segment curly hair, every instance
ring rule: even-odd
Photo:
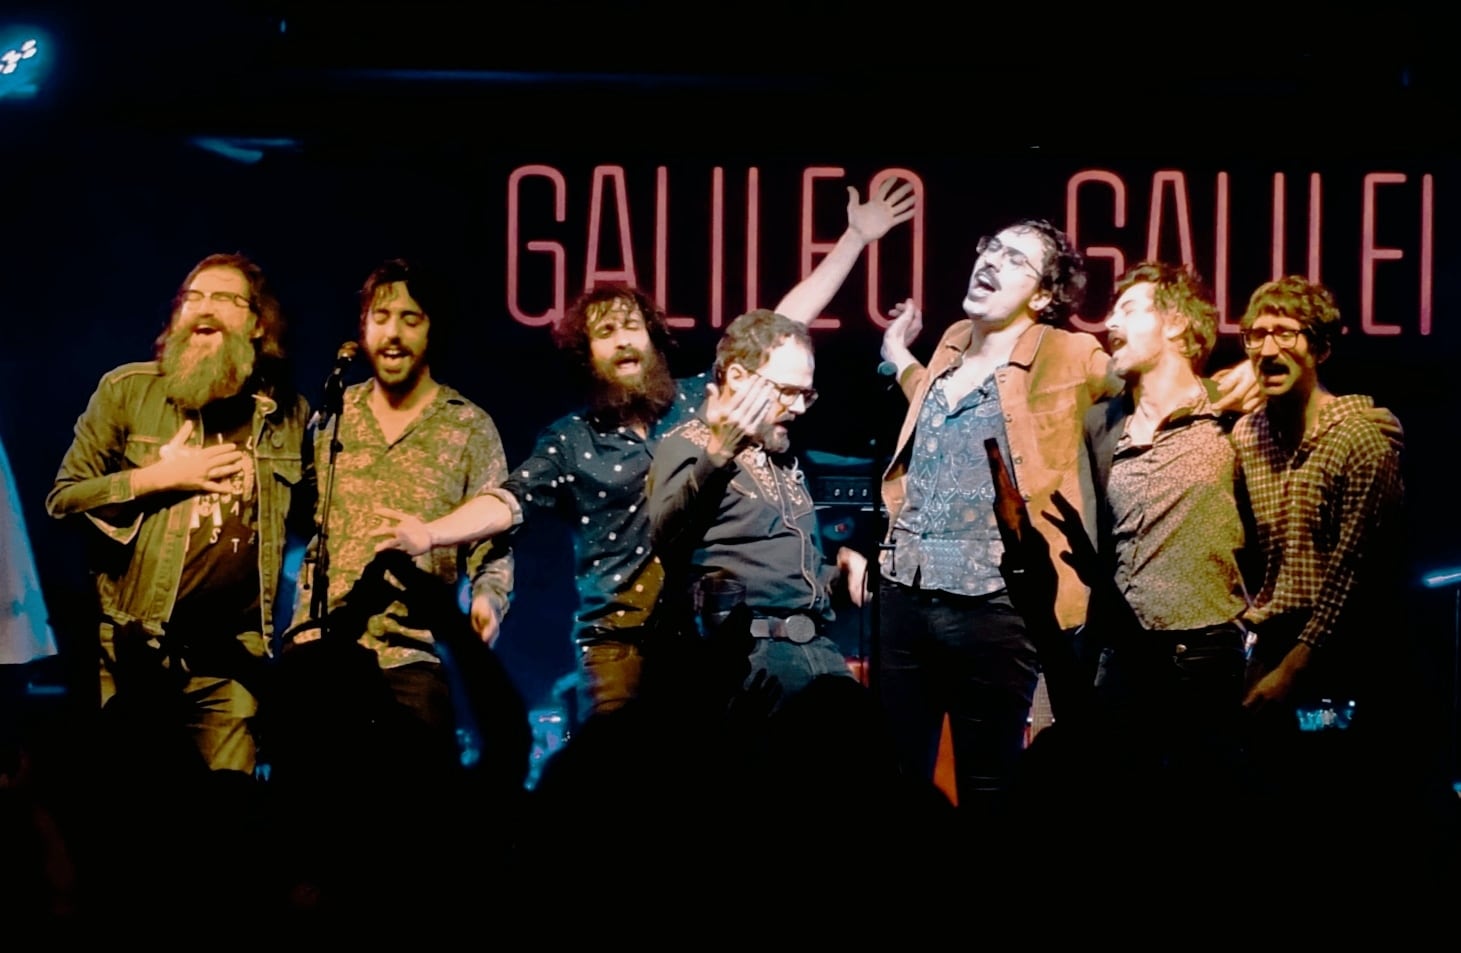
[[[727,326],[716,348],[714,379],[719,384],[725,384],[727,369],[733,364],[739,364],[748,370],[755,371],[765,363],[771,350],[789,340],[796,340],[812,351],[812,340],[807,327],[770,309],[755,309],[738,317]]]
[[[1175,313],[1185,317],[1187,322],[1182,341],[1182,353],[1189,358],[1194,370],[1201,372],[1216,343],[1218,311],[1201,276],[1192,268],[1148,260],[1132,266],[1117,279],[1114,292],[1116,298],[1135,285],[1146,283],[1153,285],[1153,307],[1159,313]]]
[[[1087,280],[1083,257],[1065,233],[1043,218],[1022,219],[1005,230],[1033,232],[1040,235],[1049,252],[1041,271],[1040,288],[1050,294],[1051,300],[1040,313],[1039,320],[1044,323],[1059,323],[1073,315],[1083,302]]]
[[[283,361],[287,355],[285,324],[279,303],[268,283],[262,268],[251,259],[241,253],[215,253],[207,256],[193,266],[176,291],[172,300],[169,324],[158,337],[156,344],[160,351],[167,337],[168,329],[182,307],[184,294],[198,275],[205,270],[224,267],[234,269],[244,276],[249,286],[249,309],[256,317],[260,335],[257,346],[260,356],[276,361]]]
[[[1240,323],[1243,329],[1250,328],[1259,316],[1264,314],[1288,318],[1299,322],[1309,336],[1317,354],[1324,355],[1330,353],[1342,332],[1341,314],[1335,298],[1329,289],[1302,276],[1290,275],[1260,285],[1251,296],[1245,313]]]
[[[592,319],[598,317],[612,302],[623,299],[630,302],[642,313],[651,342],[666,358],[674,345],[666,313],[645,293],[629,285],[608,284],[599,286],[582,294],[572,302],[552,328],[552,340],[561,350],[570,355],[581,369],[588,370],[592,365],[588,328]]]

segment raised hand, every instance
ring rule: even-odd
[[[705,416],[711,431],[711,437],[707,447],[707,454],[716,465],[724,466],[756,435],[766,421],[773,406],[779,402],[779,396],[774,386],[764,378],[752,375],[733,393],[726,393],[715,383],[707,385],[707,399],[705,405]]]
[[[884,331],[881,349],[881,355],[884,359],[900,365],[911,360],[910,347],[922,331],[923,324],[921,311],[910,298],[893,306],[888,313],[893,320]]]
[[[199,448],[187,446],[187,441],[194,429],[193,421],[185,421],[173,437],[160,448],[159,460],[136,471],[133,476],[133,490],[135,494],[171,490],[225,494],[233,492],[232,477],[243,470],[244,453],[237,450],[234,443],[221,443]]]
[[[848,227],[855,232],[867,243],[878,240],[894,226],[912,218],[916,210],[916,199],[912,183],[890,178],[879,183],[874,194],[864,203],[859,201],[857,188],[849,186],[847,190],[849,197],[847,207]]]
[[[434,547],[432,536],[425,523],[416,516],[378,505],[373,512],[382,518],[382,524],[370,532],[372,537],[385,536],[376,546],[374,552],[380,552],[391,549],[401,550],[413,556],[423,555]]]

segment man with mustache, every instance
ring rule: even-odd
[[[258,675],[272,642],[276,595],[287,529],[307,529],[313,498],[313,474],[304,435],[307,406],[289,387],[280,308],[258,265],[239,254],[214,254],[195,264],[178,291],[154,362],[125,364],[104,375],[80,419],[45,505],[52,517],[83,515],[100,533],[93,570],[100,602],[101,702],[162,715],[187,731],[209,769],[253,774],[257,750],[250,720],[258,711]]]
[[[373,268],[360,291],[360,346],[372,366],[373,379],[344,389],[337,426],[319,426],[314,435],[317,458],[324,467],[332,439],[339,439],[330,499],[321,496],[317,522],[327,530],[328,589],[325,620],[326,635],[354,640],[373,652],[392,698],[446,757],[454,749],[458,724],[453,705],[467,701],[453,696],[432,632],[414,622],[404,601],[396,600],[367,619],[364,631],[336,632],[328,628],[331,614],[343,604],[373,558],[383,522],[392,524],[407,513],[436,519],[505,478],[506,464],[502,441],[491,416],[454,389],[433,379],[430,354],[442,347],[449,317],[443,289],[420,265],[393,258]],[[514,565],[508,547],[485,539],[474,544],[445,547],[418,560],[422,567],[453,586],[465,575],[471,584],[470,622],[489,646],[497,636],[512,593]],[[314,565],[321,555],[318,535],[308,547],[300,574],[295,619],[298,644],[319,638],[321,629],[306,627],[314,596]]]
[[[1263,566],[1246,619],[1258,635],[1245,705],[1253,717],[1253,755],[1264,778],[1294,800],[1277,807],[1303,810],[1311,847],[1340,851],[1348,844],[1337,827],[1314,816],[1316,808],[1344,826],[1354,819],[1338,795],[1394,775],[1354,761],[1356,738],[1374,730],[1389,668],[1407,655],[1399,641],[1376,642],[1389,626],[1396,640],[1404,637],[1403,623],[1397,626],[1403,485],[1399,452],[1389,434],[1376,424],[1371,397],[1331,393],[1317,373],[1342,335],[1341,314],[1330,290],[1301,276],[1287,276],[1256,288],[1241,321],[1242,337],[1266,400],[1263,409],[1240,420],[1234,427],[1239,489],[1250,503]],[[1313,745],[1300,745],[1298,712],[1324,698],[1338,705],[1341,719],[1353,700],[1356,727],[1342,733],[1343,744],[1312,734]]]
[[[717,347],[714,375],[702,413],[667,434],[649,470],[647,490],[653,542],[669,565],[671,594],[689,590],[699,579],[732,579],[744,588],[753,642],[746,685],[776,677],[781,705],[820,676],[853,677],[841,650],[824,632],[832,619],[833,591],[845,586],[853,604],[861,607],[865,593],[866,557],[849,547],[841,547],[832,564],[823,559],[814,501],[790,450],[787,427],[816,400],[812,343],[805,326],[773,311],[754,310],[730,323]]]
[[[994,483],[983,448],[985,439],[997,440],[1033,522],[1050,547],[1058,580],[1054,615],[1068,633],[1085,621],[1087,589],[1060,554],[1070,551],[1061,530],[1046,517],[1056,491],[1089,518],[1090,474],[1081,459],[1082,421],[1089,407],[1121,391],[1121,381],[1109,372],[1109,357],[1095,336],[1053,327],[1075,313],[1087,282],[1082,257],[1065,234],[1044,219],[1025,219],[981,240],[962,306],[967,318],[947,327],[925,367],[909,350],[922,327],[922,314],[911,300],[896,306],[883,339],[882,357],[893,363],[909,405],[881,490],[890,518],[879,587],[880,648],[877,686],[907,768],[921,777],[933,777],[943,719],[950,720],[957,802],[975,818],[1000,814],[1021,753],[1041,664],[1022,617],[1011,602],[999,566],[1004,551],[993,509]],[[1251,368],[1225,375],[1218,411],[1251,399]]]
[[[651,546],[644,482],[662,436],[692,417],[704,399],[707,374],[676,380],[670,376],[666,355],[673,341],[664,311],[638,289],[605,286],[591,290],[572,304],[554,330],[554,340],[586,372],[590,393],[588,406],[547,426],[530,457],[514,468],[501,488],[487,492],[447,518],[427,524],[403,519],[383,543],[418,554],[437,546],[503,533],[522,523],[529,512],[555,512],[568,521],[572,532],[578,596],[574,637],[585,717],[617,709],[638,693],[643,669],[642,649],[663,586],[664,571]],[[778,302],[777,311],[804,325],[819,315],[841,284],[864,248],[915,213],[912,185],[886,179],[866,203],[849,187],[848,228],[815,270]]]

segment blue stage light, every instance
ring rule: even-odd
[[[28,97],[36,95],[39,89],[49,51],[49,43],[35,30],[12,30],[0,35],[0,97]]]

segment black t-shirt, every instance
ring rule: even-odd
[[[254,402],[249,394],[207,404],[201,413],[205,447],[230,442],[244,452],[243,469],[231,478],[231,493],[200,493],[193,496],[189,539],[175,607],[167,630],[193,642],[199,635],[229,637],[240,632],[259,630],[258,492],[252,433]]]

